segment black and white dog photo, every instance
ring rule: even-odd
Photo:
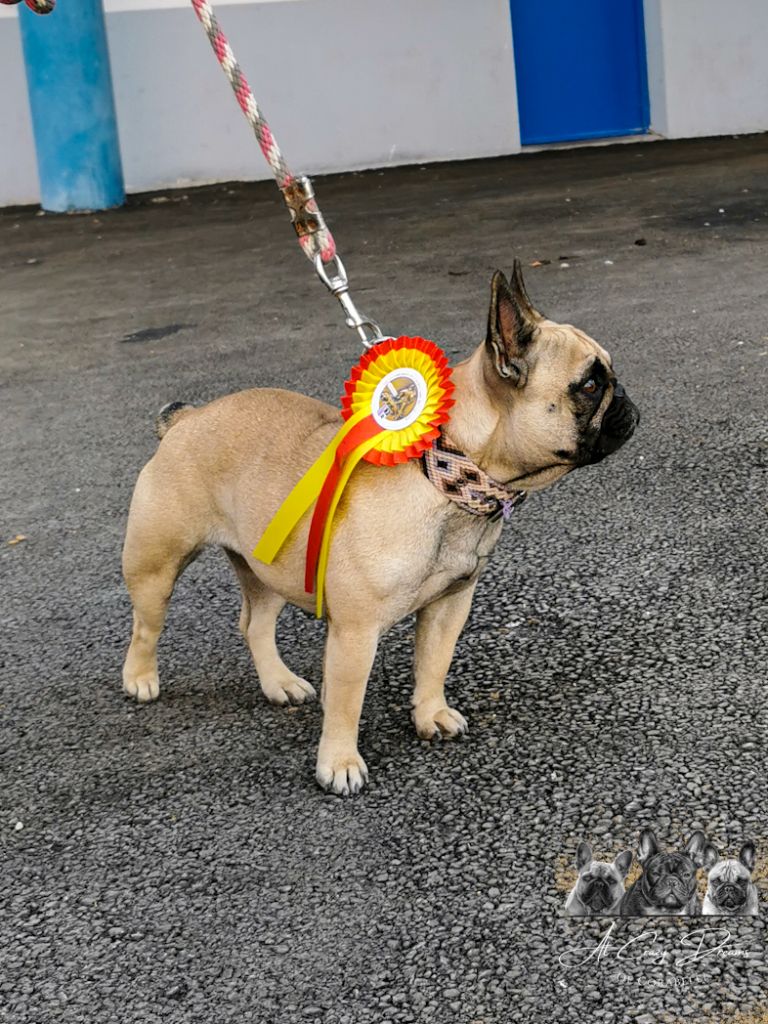
[[[611,862],[593,860],[593,852],[590,844],[582,840],[577,847],[576,865],[579,871],[577,882],[569,894],[564,908],[569,915],[578,917],[597,916],[617,916],[624,893],[624,880],[633,861],[633,851],[627,850],[623,851]]]
[[[700,867],[711,868],[719,858],[718,852],[701,831],[694,832],[683,850],[669,853],[660,850],[655,834],[652,830],[646,828],[641,832],[637,854],[643,872],[624,895],[619,912],[621,916],[695,916],[701,914],[701,907],[697,894],[697,873]]]
[[[748,840],[742,847],[737,858],[720,859],[709,869],[707,889],[702,908],[702,914],[709,916],[750,916],[759,914],[759,904],[758,891],[752,879],[756,858],[755,844]]]

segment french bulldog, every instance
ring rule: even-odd
[[[578,878],[566,901],[565,908],[569,915],[578,917],[595,916],[618,916],[620,903],[624,895],[624,880],[633,861],[633,851],[627,849],[621,853],[611,862],[594,861],[591,845],[583,840],[577,847],[576,865],[579,871]]]
[[[284,665],[275,644],[276,620],[287,601],[311,613],[315,598],[304,590],[304,561],[311,510],[305,515],[274,562],[267,566],[252,555],[254,547],[290,490],[329,443],[343,422],[338,409],[300,394],[267,388],[233,393],[198,409],[178,403],[166,408],[159,422],[160,445],[138,477],[130,508],[123,554],[124,576],[133,606],[133,632],[123,671],[123,690],[141,703],[159,697],[157,646],[173,587],[181,571],[209,544],[225,549],[243,590],[240,623],[266,699],[277,704],[301,703],[315,697],[314,688]],[[324,715],[315,776],[322,787],[342,796],[360,791],[368,773],[358,749],[358,727],[367,682],[381,635],[410,613],[417,612],[412,717],[419,737],[457,737],[468,730],[464,716],[445,701],[444,684],[458,637],[467,617],[477,581],[503,529],[500,517],[470,514],[427,479],[417,460],[389,468],[360,463],[350,480],[336,518],[326,578],[325,603],[328,624],[322,691]],[[517,261],[510,284],[500,270],[493,276],[486,337],[466,360],[453,367],[454,405],[442,436],[499,486],[534,492],[617,451],[631,437],[640,416],[618,381],[609,352],[581,330],[549,320],[531,305]]]
[[[702,912],[697,895],[697,870],[702,867],[708,868],[718,860],[717,850],[707,841],[703,832],[697,831],[692,835],[683,852],[667,853],[660,851],[656,837],[652,830],[644,829],[640,836],[637,857],[644,871],[624,895],[619,912],[621,916],[697,916]]]
[[[750,840],[741,847],[738,859],[719,859],[709,871],[707,888],[702,907],[702,914],[710,916],[750,916],[759,914],[759,901],[757,889],[751,878],[755,866],[756,852],[754,844]]]

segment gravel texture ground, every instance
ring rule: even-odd
[[[154,449],[152,417],[170,399],[202,401],[241,387],[276,384],[333,401],[359,349],[294,244],[272,184],[240,184],[133,199],[125,209],[97,216],[53,217],[25,209],[0,213],[1,590],[2,856],[0,1019],[7,1024],[401,1022],[509,1024],[731,1020],[768,999],[765,917],[743,921],[719,956],[720,922],[672,921],[625,923],[608,955],[577,966],[604,936],[609,922],[566,920],[562,910],[580,838],[613,857],[650,824],[668,845],[700,826],[723,852],[755,838],[763,906],[768,894],[766,515],[768,343],[768,138],[633,145],[333,177],[316,183],[349,270],[358,304],[390,329],[434,338],[458,359],[482,337],[491,272],[522,258],[533,298],[549,315],[584,327],[611,350],[644,422],[622,453],[530,501],[506,529],[457,651],[448,689],[471,723],[465,741],[430,745],[416,740],[408,714],[412,621],[385,637],[368,690],[360,746],[371,773],[369,789],[354,801],[325,796],[312,780],[321,716],[317,705],[283,711],[264,703],[237,628],[239,591],[224,555],[210,551],[180,580],[161,645],[162,694],[155,706],[136,707],[120,693],[120,670],[131,622],[118,559],[135,474]],[[287,662],[318,685],[323,626],[289,608],[278,629]],[[615,947],[636,936],[621,958]]]

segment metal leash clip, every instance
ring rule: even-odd
[[[317,205],[311,180],[306,176],[291,179],[288,184],[281,186],[281,191],[289,211],[296,234],[301,239],[327,229],[324,219]]]
[[[385,338],[378,324],[369,318],[359,313],[349,294],[347,273],[337,253],[325,264],[320,253],[316,253],[312,260],[320,280],[339,301],[344,311],[346,325],[357,332],[366,350]],[[311,180],[305,176],[293,179],[281,188],[295,231],[301,241],[320,232],[327,233],[327,226],[317,205]]]
[[[314,259],[314,266],[319,278],[340,303],[344,312],[346,326],[357,331],[359,337],[365,349],[369,349],[379,342],[389,337],[384,335],[377,323],[363,314],[359,313],[349,294],[348,287],[348,278],[342,261],[337,253],[329,263],[324,264],[319,253]],[[328,272],[332,264],[335,264],[335,271]]]

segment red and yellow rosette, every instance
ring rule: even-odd
[[[343,491],[355,467],[361,459],[383,466],[392,466],[420,456],[437,438],[441,424],[448,420],[453,386],[447,357],[436,344],[420,338],[400,337],[382,341],[369,349],[353,369],[342,397],[342,415],[345,422],[328,446],[292,490],[268,526],[254,552],[254,557],[268,564],[272,563],[295,527],[314,502],[315,507],[310,526],[306,555],[305,588],[308,593],[316,592],[316,614],[322,616],[324,584],[330,546],[333,518]]]

